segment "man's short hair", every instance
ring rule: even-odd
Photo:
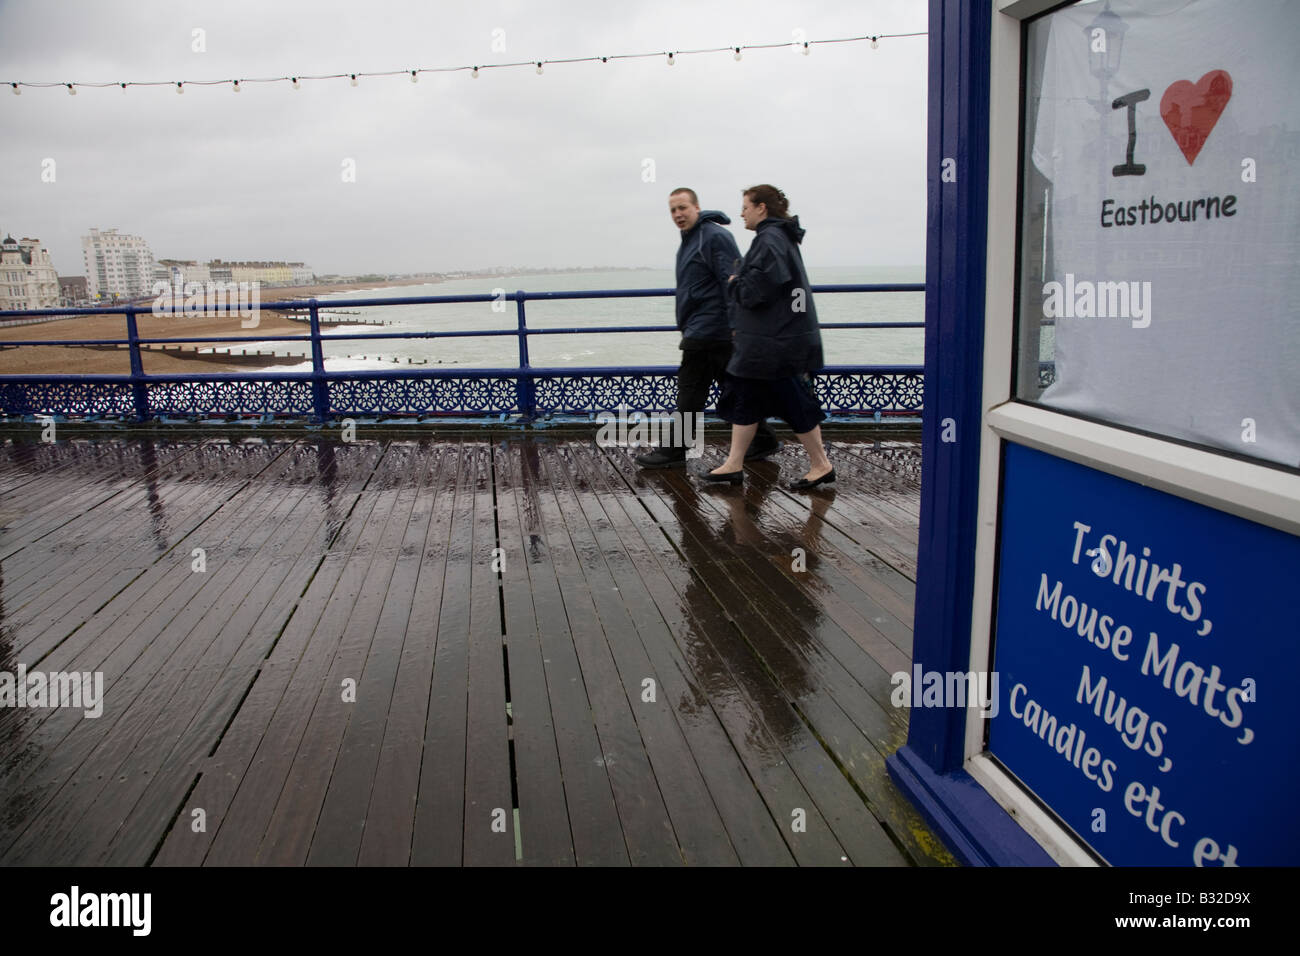
[[[689,195],[693,204],[698,207],[699,203],[697,195],[693,189],[686,187],[680,187],[670,191],[670,198],[674,195],[681,193],[684,193]]]

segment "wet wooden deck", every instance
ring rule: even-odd
[[[365,440],[345,444],[311,438],[81,439],[50,444],[10,438],[0,444],[0,671],[103,672],[103,716],[68,708],[0,707],[0,864],[284,864],[933,865],[953,862],[887,778],[883,759],[905,741],[907,712],[890,706],[890,673],[909,668],[920,465],[918,445],[837,434],[829,446],[840,484],[809,495],[787,492],[776,482],[802,474],[802,452],[788,446],[776,461],[749,466],[745,489],[701,487],[681,472],[639,472],[624,449],[598,449],[590,438],[506,436]],[[721,461],[722,443],[711,441],[703,467]]]

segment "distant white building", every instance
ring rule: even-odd
[[[175,285],[175,280],[178,275],[182,284],[191,283],[207,284],[211,279],[211,274],[209,268],[206,264],[191,260],[160,259],[156,261],[153,270],[154,281],[164,281],[171,285]]]
[[[0,310],[56,308],[60,303],[59,278],[51,262],[49,254],[37,239],[23,237],[20,241],[8,235],[0,246]]]
[[[116,229],[103,230],[91,229],[90,235],[82,238],[89,299],[138,298],[148,296],[152,290],[154,258],[145,240],[135,236],[119,234]]]

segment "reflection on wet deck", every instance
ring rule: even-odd
[[[745,489],[701,487],[680,472],[639,472],[624,449],[598,449],[590,438],[505,436],[367,440],[346,444],[312,438],[5,441],[0,459],[0,672],[103,672],[103,716],[72,708],[0,707],[0,864],[789,864],[930,865],[952,861],[888,779],[883,760],[905,741],[907,712],[890,706],[890,673],[909,668],[920,471],[919,445],[837,434],[829,449],[840,483],[807,496],[777,484],[803,473],[802,453],[788,447],[776,461],[749,466]],[[721,461],[723,445],[711,443],[703,467]]]

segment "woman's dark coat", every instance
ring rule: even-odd
[[[729,283],[728,293],[734,305],[732,324],[735,331],[732,356],[726,371],[741,378],[773,380],[815,372],[824,366],[822,343],[810,285],[798,246],[806,231],[799,226],[798,218],[783,219],[770,216],[757,224],[756,234],[735,280]]]

